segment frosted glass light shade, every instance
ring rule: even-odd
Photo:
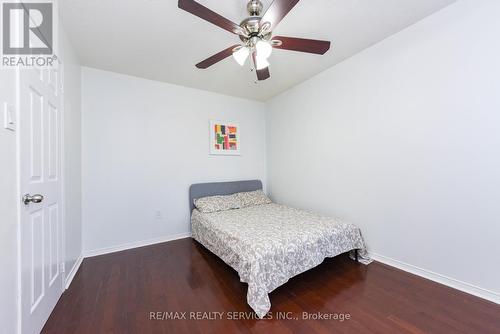
[[[265,68],[269,67],[270,64],[269,63],[266,58],[262,57],[257,54],[257,55],[255,59],[256,64],[255,65],[257,70],[261,70]]]
[[[270,43],[266,41],[261,40],[259,41],[258,41],[255,47],[258,55],[260,57],[267,58],[265,59],[269,58],[272,52],[272,47]]]
[[[233,57],[240,66],[243,66],[245,63],[250,53],[249,49],[246,47],[242,47],[237,50],[238,51],[233,52]]]

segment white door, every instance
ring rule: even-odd
[[[22,333],[39,333],[62,293],[62,225],[61,221],[62,213],[61,150],[61,137],[62,133],[60,83],[58,68],[52,69],[23,69],[19,71],[20,157],[20,185],[21,195],[28,195],[22,199],[21,210],[21,325]]]

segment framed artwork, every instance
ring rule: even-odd
[[[241,131],[239,126],[237,123],[224,121],[218,121],[210,120],[210,154],[215,155],[240,155],[241,135]]]

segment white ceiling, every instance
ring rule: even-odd
[[[130,75],[252,99],[264,101],[315,75],[450,4],[456,0],[301,0],[274,31],[275,35],[329,40],[333,42],[331,50],[323,56],[274,49],[270,61],[271,78],[263,82],[255,83],[255,77],[248,66],[241,67],[230,57],[206,70],[195,69],[195,64],[224,49],[239,42],[238,37],[178,8],[176,0],[62,0],[60,4],[61,16],[66,30],[83,65]],[[237,23],[246,17],[246,0],[198,0],[201,4]],[[266,9],[273,0],[263,0]]]

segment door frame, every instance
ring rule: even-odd
[[[65,109],[64,74],[64,63],[62,59],[58,57],[59,67],[59,72],[58,81],[60,98],[61,124],[60,153],[61,154],[60,158],[61,164],[60,168],[61,180],[61,202],[62,206],[61,211],[61,255],[62,265],[61,269],[62,279],[62,293],[64,293],[66,284],[67,273],[66,268],[66,219],[66,207],[65,184],[65,167],[66,163],[65,144]]]
[[[22,299],[23,295],[22,288],[22,265],[21,250],[23,238],[22,231],[22,211],[23,205],[21,199],[23,195],[22,182],[22,178],[21,139],[24,134],[21,129],[20,102],[21,69],[16,68],[15,82],[16,90],[15,104],[17,112],[16,115],[16,145],[17,195],[17,260],[17,320],[17,333],[22,334],[22,324],[23,320],[22,307]],[[61,296],[65,289],[67,275],[66,270],[66,209],[65,186],[65,163],[66,159],[65,148],[65,113],[64,70],[64,63],[58,55],[59,63],[59,72],[57,86],[58,84],[60,104],[59,108],[60,112],[60,158],[60,185],[61,203],[60,232],[59,243],[60,247],[61,261],[58,265],[62,276],[60,290]],[[44,72],[48,69],[40,69]]]

